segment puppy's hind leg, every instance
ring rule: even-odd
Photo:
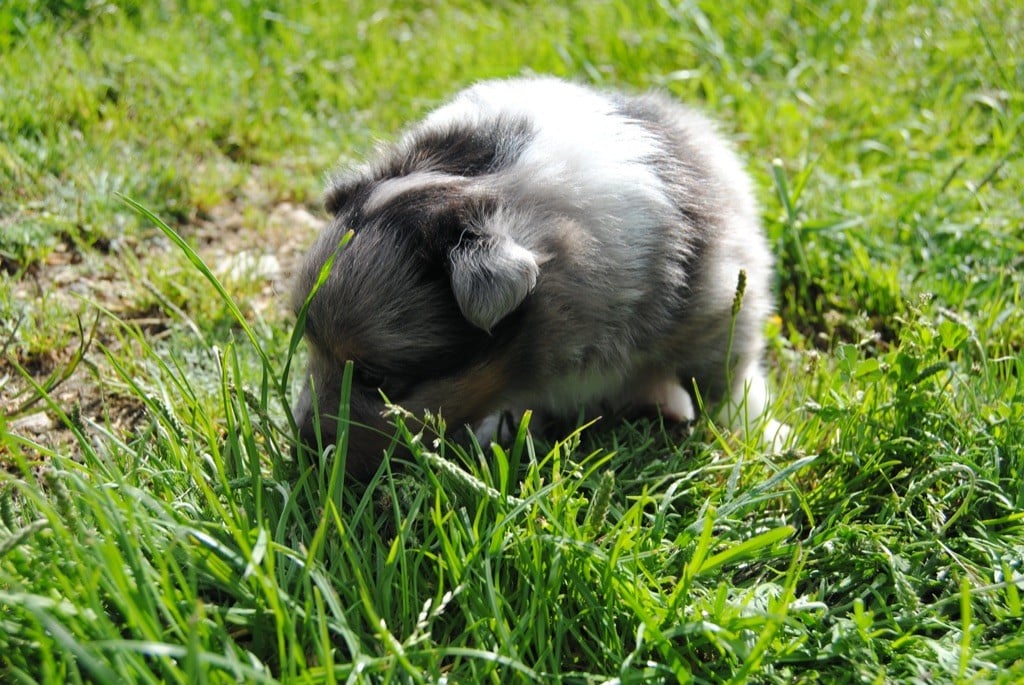
[[[789,427],[768,416],[768,406],[770,402],[768,383],[763,371],[757,362],[751,362],[744,368],[738,368],[730,393],[724,402],[721,410],[728,425],[749,435],[760,427],[763,443],[774,451],[785,446],[789,438]]]
[[[696,419],[696,412],[691,396],[682,386],[677,376],[674,375],[650,379],[643,384],[636,394],[636,403],[642,406],[647,405],[656,407],[666,419],[679,423],[689,425]]]

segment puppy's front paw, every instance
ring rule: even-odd
[[[502,423],[503,412],[499,411],[486,417],[474,427],[473,432],[481,445],[487,445],[493,442],[500,441],[499,433]]]
[[[485,447],[493,443],[502,444],[510,444],[514,439],[519,429],[519,425],[523,418],[523,411],[507,409],[497,411],[489,415],[482,420],[473,428],[473,432],[478,442]]]

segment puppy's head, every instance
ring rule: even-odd
[[[473,189],[465,178],[422,172],[340,184],[328,194],[327,208],[335,217],[310,250],[298,276],[294,296],[296,312],[309,300],[305,333],[309,348],[309,366],[295,418],[306,444],[332,444],[341,430],[349,430],[348,471],[359,478],[373,474],[393,433],[383,415],[383,397],[416,413],[439,410],[453,427],[476,422],[495,409],[522,363],[513,350],[515,314],[536,284],[539,268],[535,255],[511,239],[508,227],[515,218],[492,197]],[[349,426],[340,426],[338,420],[342,380],[346,361],[354,362]],[[309,298],[325,266],[333,258],[327,277]],[[349,229],[354,233],[347,245],[340,247]]]

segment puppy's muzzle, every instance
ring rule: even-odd
[[[321,463],[320,456],[331,446],[335,446],[336,450],[345,450],[342,454],[335,452],[332,458],[344,457],[346,473],[357,480],[367,481],[375,474],[392,442],[393,429],[381,418],[365,424],[353,419],[341,427],[335,415],[322,412],[317,416],[308,408],[303,414],[296,411],[295,417],[299,440],[293,450],[293,457],[298,459],[300,450],[305,450],[314,463]],[[343,440],[339,440],[339,434],[343,431]]]

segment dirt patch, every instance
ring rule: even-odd
[[[30,452],[35,444],[44,451],[77,452],[77,440],[58,412],[34,388],[33,383],[46,389],[52,402],[75,425],[98,424],[121,435],[131,434],[145,414],[141,401],[129,393],[118,392],[119,383],[96,342],[116,352],[124,343],[115,333],[110,317],[99,314],[103,310],[136,327],[152,338],[162,335],[173,322],[160,306],[139,306],[154,299],[139,268],[175,248],[161,233],[149,232],[112,241],[107,250],[80,252],[64,242],[43,261],[33,266],[12,288],[13,297],[27,314],[0,326],[0,430],[16,435]],[[273,203],[254,213],[251,197],[220,206],[181,231],[216,275],[225,281],[244,279],[256,286],[246,297],[256,314],[271,319],[281,319],[289,282],[305,249],[325,222],[314,210],[288,202]],[[65,330],[48,337],[37,329],[27,332],[34,324],[34,312],[38,321],[59,320]],[[19,342],[24,339],[45,341],[35,349]],[[4,453],[6,441],[0,441],[0,464],[9,461]]]
[[[230,205],[212,211],[210,220],[201,222],[195,233],[199,253],[219,278],[230,281],[248,278],[259,280],[263,285],[253,304],[259,314],[265,314],[273,308],[287,304],[286,297],[292,275],[313,238],[327,224],[324,219],[305,207],[288,202],[273,205],[267,215],[266,224],[257,234],[246,225],[243,215]]]

